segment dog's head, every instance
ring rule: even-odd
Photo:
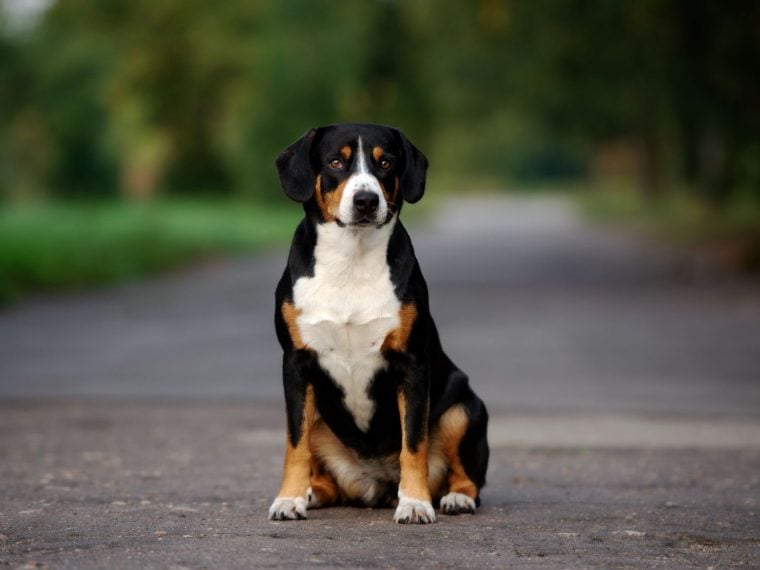
[[[418,201],[424,194],[427,159],[399,130],[386,126],[366,124],[339,124],[312,129],[282,152],[276,162],[282,187],[291,199],[306,204],[307,210],[318,216],[321,223],[333,222],[342,226],[357,227],[380,226],[389,222],[400,208],[402,199],[412,203]]]

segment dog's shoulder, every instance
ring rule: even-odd
[[[428,297],[427,285],[422,273],[412,242],[411,238],[400,220],[396,225],[389,241],[387,253],[387,259],[391,274],[391,279],[394,285],[397,297],[403,302],[409,303],[413,302],[420,308],[427,309]]]

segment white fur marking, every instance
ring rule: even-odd
[[[381,186],[376,177],[370,174],[368,168],[361,138],[359,136],[357,144],[357,167],[349,178],[344,189],[339,206],[339,217],[342,222],[349,225],[355,222],[354,196],[358,191],[363,190],[369,191],[378,195],[379,199],[378,207],[375,213],[375,223],[382,223],[385,219],[387,215],[387,203],[383,194]]]
[[[461,493],[451,492],[440,499],[440,508],[442,513],[447,514],[456,514],[465,513],[474,514],[476,509],[476,505],[474,500],[468,496]]]
[[[362,174],[367,174],[368,170],[367,166],[366,159],[363,148],[363,143],[361,137],[358,137],[357,145],[358,151],[358,162],[359,172]]]
[[[408,523],[426,524],[436,522],[435,512],[430,502],[404,497],[402,492],[399,490],[399,502],[394,515],[394,522],[403,524]]]
[[[306,511],[308,504],[306,498],[302,497],[277,497],[274,501],[269,510],[269,520],[286,520],[307,519]]]
[[[371,227],[359,229],[342,228],[334,223],[317,225],[317,241],[314,252],[315,258],[314,277],[300,277],[293,286],[293,296],[295,307],[301,310],[297,323],[303,341],[317,353],[320,364],[343,390],[345,406],[351,411],[359,428],[366,431],[374,413],[374,404],[367,391],[372,378],[386,363],[379,350],[388,333],[399,326],[399,311],[402,306],[395,293],[386,259],[387,245],[396,220],[378,228]]]
[[[398,483],[399,477],[399,464],[397,455],[374,459],[363,459],[352,453],[350,455],[327,457],[323,459],[341,489],[347,491],[350,498],[362,501],[363,504],[373,506],[380,500],[387,484],[391,482]]]

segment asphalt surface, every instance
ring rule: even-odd
[[[665,248],[643,237],[585,225],[562,200],[484,198],[445,202],[426,225],[410,231],[431,290],[431,303],[447,351],[468,374],[491,411],[492,462],[481,508],[475,516],[443,517],[434,525],[410,527],[392,524],[392,511],[339,508],[311,511],[308,522],[266,522],[266,510],[278,486],[284,438],[278,350],[272,329],[273,289],[285,262],[282,250],[251,258],[217,261],[157,279],[92,293],[35,299],[0,315],[0,566],[35,568],[404,567],[760,567],[760,287],[757,281],[727,275],[698,256]]]

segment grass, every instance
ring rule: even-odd
[[[264,205],[231,202],[166,200],[150,203],[107,202],[103,203],[28,203],[5,205],[0,210],[0,305],[7,305],[33,292],[68,290],[124,281],[214,255],[250,251],[289,240],[303,211],[296,204]]]
[[[703,250],[724,265],[737,270],[751,272],[760,271],[760,202],[753,197],[737,198],[720,208],[710,204],[698,195],[681,190],[673,190],[654,200],[647,199],[640,193],[626,186],[606,186],[577,194],[582,209],[590,218],[603,223],[623,224],[654,233],[684,246]]]

